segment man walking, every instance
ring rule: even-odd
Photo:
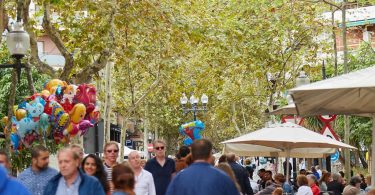
[[[192,156],[194,163],[182,171],[178,173],[169,186],[167,191],[167,195],[192,195],[203,194],[226,195],[240,195],[234,183],[225,173],[220,170],[215,168],[210,164],[212,156],[212,144],[209,140],[205,139],[200,139],[194,141],[191,148]]]
[[[227,158],[228,162],[232,169],[236,177],[236,179],[238,183],[241,187],[241,190],[244,195],[253,195],[253,193],[248,176],[246,169],[237,163],[236,162],[236,158],[235,154],[231,153],[229,154],[227,154]]]
[[[32,162],[31,166],[18,175],[18,179],[31,193],[35,195],[39,195],[43,194],[44,187],[47,185],[48,181],[58,173],[55,169],[49,167],[49,152],[45,146],[41,145],[37,145],[32,148],[31,154]]]
[[[128,158],[129,163],[135,174],[135,181],[136,179],[135,187],[134,192],[135,190],[136,195],[156,195],[155,188],[153,177],[151,173],[145,170],[141,167],[141,161],[140,156],[137,151],[133,151],[129,153]]]
[[[105,195],[103,188],[99,181],[95,178],[87,175],[82,172],[79,168],[79,155],[74,151],[68,147],[60,150],[57,155],[60,173],[53,177],[48,183],[44,191],[44,195],[49,195],[53,194],[58,195],[82,195],[86,194]]]
[[[114,189],[114,186],[112,180],[112,168],[116,165],[118,164],[117,161],[118,156],[119,152],[119,147],[117,142],[113,141],[108,141],[104,146],[103,152],[104,154],[104,168],[107,174],[107,180],[110,186],[110,189],[111,193]]]
[[[153,176],[155,184],[156,192],[157,195],[164,195],[173,176],[175,172],[175,163],[173,159],[169,158],[167,158],[165,154],[166,148],[166,143],[162,140],[155,140],[153,146],[154,144],[154,148],[155,158],[149,159],[145,166],[145,170],[149,171]]]

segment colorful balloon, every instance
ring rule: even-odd
[[[64,81],[62,81],[58,79],[53,79],[51,80],[46,83],[44,88],[50,92],[50,94],[55,94],[56,90],[58,86],[65,87],[67,86],[67,83]]]
[[[18,135],[14,133],[13,132],[10,136],[11,144],[12,145],[14,150],[18,150],[18,149],[20,145],[20,139]]]
[[[27,116],[27,111],[24,109],[17,109],[17,112],[16,110],[15,114],[17,121],[19,121]]]
[[[99,120],[100,115],[99,108],[96,107],[96,90],[94,86],[89,84],[82,84],[79,86],[73,85],[69,85],[64,81],[57,79],[52,79],[45,84],[45,89],[40,93],[36,93],[31,96],[27,97],[21,103],[14,107],[14,117],[11,118],[13,132],[10,136],[10,139],[15,148],[21,148],[23,145],[27,147],[31,146],[33,142],[42,137],[45,139],[53,138],[56,143],[68,143],[70,138],[78,134],[82,136]],[[6,131],[7,118],[2,118],[2,128]]]
[[[203,122],[198,120],[196,121],[194,121],[186,123],[180,126],[179,131],[180,134],[186,136],[191,139],[191,141],[194,141],[196,139],[201,139],[201,132],[204,130],[205,126]],[[184,141],[184,144],[186,145],[185,143],[189,143],[191,142],[188,140]]]
[[[84,118],[86,114],[86,106],[84,104],[80,103],[76,104],[75,104],[73,108],[70,113],[69,112],[71,122],[75,123],[76,124],[77,124],[84,119]]]

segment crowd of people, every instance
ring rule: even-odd
[[[361,175],[355,176],[347,183],[343,178],[343,173],[330,173],[317,167],[313,167],[308,171],[301,169],[294,182],[286,177],[286,172],[273,174],[272,170],[259,169],[257,173],[259,180],[254,182],[254,168],[248,159],[244,160],[244,165],[240,164],[236,155],[231,153],[223,155],[216,162],[212,153],[213,147],[211,141],[203,139],[193,141],[193,145],[180,147],[175,159],[166,157],[167,144],[162,140],[154,140],[154,157],[147,161],[143,160],[137,151],[132,151],[128,156],[128,160],[121,163],[117,162],[119,154],[118,143],[111,141],[105,144],[103,151],[103,159],[94,154],[84,155],[83,149],[78,145],[71,145],[58,150],[57,157],[59,171],[49,167],[50,154],[47,148],[41,145],[37,145],[32,148],[31,156],[32,160],[31,165],[15,178],[8,173],[11,164],[6,152],[0,152],[0,194],[40,195],[44,194],[69,195],[103,195],[208,195],[212,194],[219,195],[280,195],[285,194],[308,195],[351,195],[364,194],[375,195],[375,190],[371,189],[371,176],[365,177]]]

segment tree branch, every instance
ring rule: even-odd
[[[37,39],[32,27],[29,23],[29,8],[31,1],[32,0],[25,0],[23,6],[22,13],[23,11],[22,17],[25,29],[28,33],[30,37],[30,41],[31,55],[30,60],[29,58],[30,63],[36,67],[38,71],[47,74],[52,77],[55,77],[56,72],[55,71],[52,67],[45,63],[41,61],[38,54]]]
[[[304,0],[305,2],[312,3],[319,3],[321,2],[327,4],[336,8],[340,10],[341,10],[341,6],[338,5],[334,3],[327,0]]]
[[[86,66],[79,72],[76,75],[80,82],[86,82],[90,81],[93,75],[99,71],[103,69],[108,62],[113,53],[115,46],[114,41],[115,43],[114,28],[115,30],[114,23],[114,17],[117,10],[115,5],[112,5],[112,9],[108,19],[108,23],[110,24],[110,30],[108,31],[108,35],[107,35],[109,40],[107,46],[109,47],[102,49],[104,50],[100,53],[100,57],[95,61],[91,64]]]
[[[45,31],[50,37],[51,39],[62,54],[65,59],[65,64],[62,72],[60,76],[60,79],[64,80],[68,80],[70,74],[74,66],[74,60],[72,54],[68,51],[60,37],[60,35],[58,31],[52,24],[50,20],[50,6],[49,1],[45,1],[44,4],[44,12],[43,23],[43,27]]]

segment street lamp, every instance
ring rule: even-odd
[[[26,66],[26,65],[21,63],[21,59],[25,56],[27,52],[30,47],[30,39],[29,35],[24,29],[22,25],[22,22],[18,21],[13,25],[12,25],[10,29],[11,31],[7,33],[7,35],[6,40],[8,49],[12,57],[16,59],[16,63],[14,64],[2,64],[1,63],[0,68],[13,68],[17,70],[17,77],[18,81],[20,80],[21,68],[27,67]]]
[[[193,112],[194,120],[195,122],[197,112],[202,111],[207,111],[208,97],[206,94],[203,94],[200,99],[201,103],[202,103],[202,107],[198,107],[199,99],[200,98],[196,98],[193,94],[189,99],[189,103],[191,104],[191,108],[187,108],[186,106],[188,102],[188,99],[185,93],[184,92],[181,98],[180,97],[180,101],[182,108],[182,110],[185,115],[190,112]]]

